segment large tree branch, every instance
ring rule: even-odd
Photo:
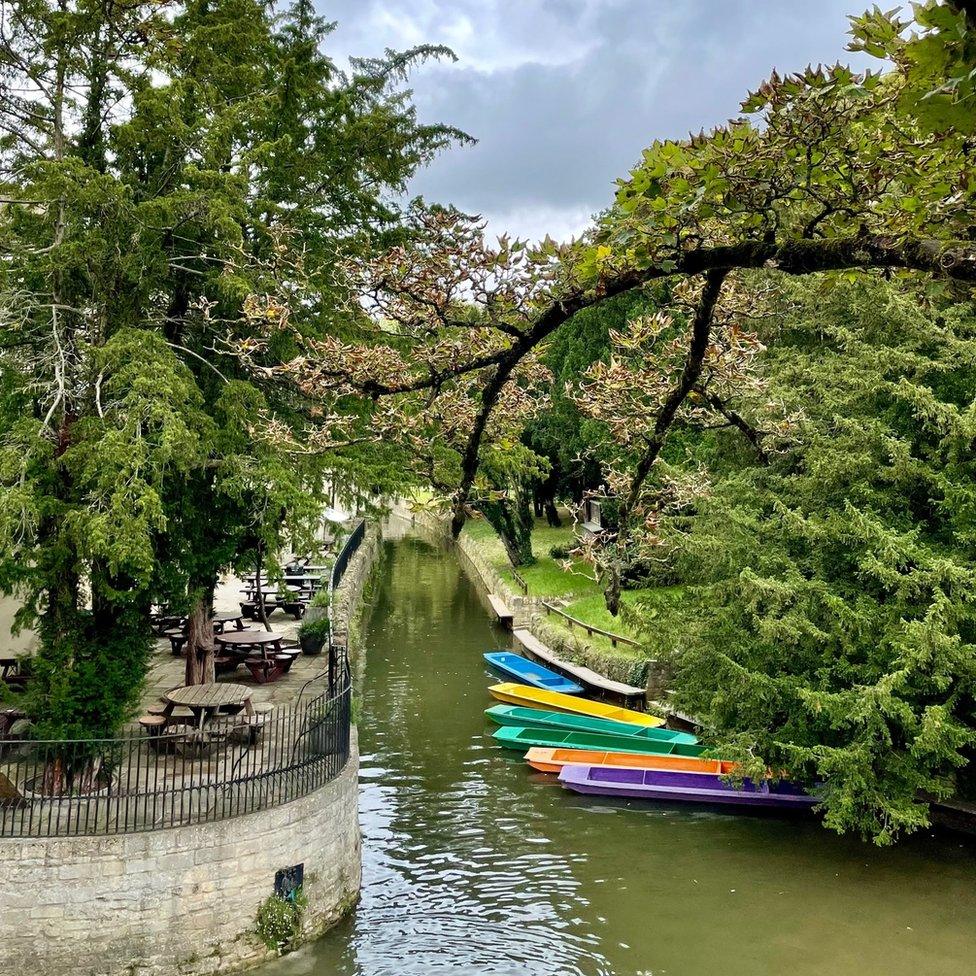
[[[763,432],[754,427],[717,395],[702,390],[703,396],[708,404],[743,434],[753,447],[761,463],[765,465],[769,464],[769,457],[762,445]]]
[[[668,433],[684,401],[700,379],[711,336],[711,328],[715,309],[729,269],[721,268],[708,271],[705,277],[705,284],[692,323],[691,337],[684,365],[676,383],[672,386],[664,400],[655,420],[654,428],[635,470],[628,493],[619,506],[615,557],[609,567],[605,590],[606,606],[613,615],[618,614],[625,563],[625,553],[630,536],[630,517],[639,500],[641,490],[664,445]]]
[[[454,499],[451,529],[454,538],[458,536],[465,522],[465,507],[478,470],[480,448],[488,420],[505,385],[524,354],[520,353],[516,356],[514,346],[508,358],[498,366],[483,390],[481,406],[470,434],[462,458],[462,477]]]
[[[415,391],[444,383],[449,378],[498,364],[482,393],[482,405],[462,456],[462,478],[454,499],[452,529],[455,537],[463,527],[465,506],[478,469],[478,454],[490,414],[504,386],[520,361],[536,346],[581,310],[664,277],[706,273],[706,284],[693,326],[692,342],[682,376],[659,413],[654,433],[637,469],[625,510],[633,507],[679,408],[699,377],[715,305],[726,275],[733,269],[770,269],[793,275],[848,269],[897,268],[919,271],[967,282],[976,282],[976,249],[947,249],[933,241],[891,241],[863,236],[834,241],[798,240],[783,244],[751,242],[686,251],[672,266],[634,269],[605,278],[592,290],[579,290],[550,304],[525,333],[508,348],[443,372],[432,370],[430,376],[387,387],[374,383],[365,391],[375,396]]]
[[[670,263],[629,270],[606,276],[590,289],[579,289],[553,301],[511,346],[444,370],[432,368],[428,374],[389,384],[367,381],[359,385],[360,392],[374,397],[408,393],[440,386],[451,378],[521,358],[579,311],[657,280],[677,275],[689,276],[721,270],[768,268],[793,275],[852,269],[905,269],[976,284],[976,247],[947,248],[932,240],[897,241],[865,235],[836,240],[795,240],[784,243],[752,241],[689,250]]]
[[[691,339],[683,368],[677,382],[668,393],[657,415],[654,428],[636,468],[627,497],[620,509],[620,529],[624,530],[629,513],[636,505],[644,483],[663,446],[669,431],[682,404],[701,377],[704,360],[710,340],[712,320],[722,286],[728,273],[726,269],[710,270],[706,275],[705,284],[692,324]]]

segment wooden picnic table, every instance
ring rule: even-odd
[[[19,674],[19,662],[18,657],[5,653],[0,656],[0,679],[5,679],[11,675]]]
[[[216,633],[221,633],[227,629],[227,625],[232,623],[237,631],[243,631],[245,627],[243,615],[230,612],[213,615],[212,619]]]
[[[282,641],[286,635],[278,632],[257,630],[231,631],[215,636],[215,642],[230,647],[255,648],[264,654],[269,646],[279,650]]]
[[[255,588],[247,588],[241,591],[246,595],[246,600],[241,602],[242,613],[250,609],[249,615],[254,619],[259,619],[260,608],[262,604],[267,615],[278,609],[282,609],[291,614],[297,619],[301,619],[305,615],[306,606],[311,600],[314,595],[315,590],[289,586],[285,586],[283,590],[274,595],[264,592],[259,602]]]
[[[201,730],[205,724],[222,708],[242,707],[249,717],[255,715],[251,699],[251,689],[246,686],[227,682],[213,682],[176,688],[165,693],[163,697],[166,703],[165,717],[168,719],[175,707],[180,706],[188,708],[193,712],[197,728]]]
[[[281,586],[269,588],[262,587],[262,595],[265,600],[273,600],[292,595],[296,595],[303,592],[312,592],[312,588],[295,583],[287,582]],[[239,591],[248,594],[257,594],[257,587],[253,585],[246,585]]]
[[[276,581],[262,575],[260,579],[262,586],[273,586],[280,582],[297,582],[320,583],[324,577],[324,573],[308,573],[303,571],[296,573],[286,573],[281,576]],[[242,577],[242,581],[248,585],[256,585],[258,578],[252,574]]]
[[[215,636],[215,642],[232,651],[251,655],[258,653],[259,657],[247,656],[244,662],[258,683],[270,683],[279,679],[290,667],[291,659],[282,654],[281,643],[285,635],[275,632],[256,630],[227,632]]]

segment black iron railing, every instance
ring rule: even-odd
[[[347,763],[350,747],[351,689],[348,666],[344,653],[328,682],[309,683],[295,704],[276,707],[270,712],[249,717],[244,713],[220,715],[201,728],[171,725],[165,733],[151,737],[137,731],[112,739],[64,741],[0,740],[0,837],[40,837],[111,834],[176,827],[230,818],[277,806],[311,793],[337,776]],[[304,701],[304,693],[314,689],[316,694]]]
[[[332,617],[334,603],[333,599],[335,591],[340,584],[350,561],[358,550],[365,536],[366,526],[366,519],[361,519],[347,537],[342,548],[336,558],[331,571],[329,583],[329,602],[330,622],[335,629],[335,621]]]
[[[174,724],[158,735],[149,736],[137,729],[112,739],[47,741],[0,737],[0,837],[41,837],[95,835],[152,830],[226,819],[277,806],[313,792],[339,774],[350,756],[351,684],[346,641],[340,636],[330,643],[329,666],[304,684],[295,702],[252,717],[243,712],[218,716],[201,728]],[[333,594],[365,536],[365,520],[361,520],[349,535],[332,568],[329,581],[330,615]]]

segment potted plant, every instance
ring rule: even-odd
[[[298,633],[298,640],[304,654],[309,655],[317,655],[321,653],[330,636],[330,625],[328,616],[323,614],[312,619],[306,618],[299,628]]]

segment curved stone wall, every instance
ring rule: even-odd
[[[254,933],[258,907],[274,890],[276,871],[303,863],[307,899],[304,936],[309,939],[335,923],[355,903],[360,887],[360,850],[357,785],[358,757],[355,747],[341,776],[313,794],[279,807],[224,821],[158,831],[110,836],[36,840],[0,839],[0,970],[42,976],[147,976],[213,973],[242,969],[271,955]]]
[[[273,893],[276,872],[302,863],[307,900],[302,941],[316,937],[337,922],[356,902],[361,884],[361,858],[358,816],[358,751],[353,727],[349,761],[339,776],[322,788],[290,803],[233,819],[164,830],[99,837],[0,840],[0,973],[46,976],[184,976],[237,971],[267,960],[273,955],[255,934],[258,907]],[[337,615],[343,629],[352,629],[366,581],[378,555],[379,530],[370,525],[366,542],[351,560],[343,581]]]

